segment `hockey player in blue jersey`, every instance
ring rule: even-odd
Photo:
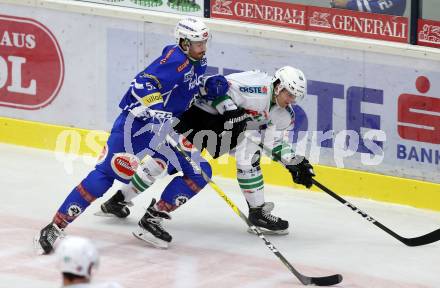
[[[175,177],[164,190],[163,195],[174,194],[177,188],[182,195],[192,195],[198,192],[207,184],[201,175],[196,173],[183,157],[174,152],[167,144],[164,137],[171,131],[171,121],[173,117],[178,117],[189,108],[199,91],[199,82],[206,69],[206,61],[205,54],[207,47],[207,41],[210,35],[207,27],[203,22],[195,18],[186,18],[179,21],[175,29],[175,33],[177,44],[166,46],[163,50],[162,55],[136,76],[127,92],[123,97],[119,105],[122,111],[115,121],[108,140],[98,163],[92,171],[72,190],[54,216],[52,222],[45,226],[35,238],[34,243],[39,252],[46,254],[52,252],[55,240],[63,234],[63,230],[81,214],[96,199],[102,196],[111,187],[115,179],[127,184],[135,172],[140,159],[144,158],[147,154],[156,160],[162,171],[166,170],[171,173],[178,170],[183,172],[183,176]],[[208,163],[198,155],[192,155],[207,174],[211,176],[211,169]],[[168,217],[157,212],[157,216]],[[167,242],[166,233],[163,237]]]
[[[275,204],[264,201],[264,182],[260,164],[261,148],[252,141],[246,141],[243,131],[258,142],[264,139],[264,146],[273,147],[273,156],[290,162],[286,167],[291,174],[293,181],[308,188],[312,186],[313,167],[308,160],[296,154],[286,132],[293,128],[295,117],[292,106],[306,96],[306,79],[302,71],[288,65],[277,70],[273,77],[261,71],[249,71],[231,74],[225,77],[218,75],[204,77],[200,91],[200,96],[192,107],[183,113],[174,129],[181,134],[200,151],[205,148],[215,158],[230,152],[235,156],[237,165],[237,180],[249,206],[249,221],[267,234],[275,234],[284,235],[288,233],[289,222],[271,214]],[[129,184],[124,186],[112,197],[100,206],[105,216],[115,216],[122,218],[129,216],[129,209],[127,203],[152,186],[157,175],[161,170],[158,164],[152,158],[143,160]],[[165,230],[162,226],[160,231],[149,229],[148,222],[152,220],[151,215],[160,211],[165,215],[173,211],[191,198],[180,194],[162,195],[157,207],[149,207],[139,223],[139,228],[132,233],[138,238],[155,247],[165,248],[169,245],[163,241],[162,236]],[[123,194],[125,203],[119,200],[117,194]]]
[[[359,11],[366,12],[384,14],[400,16],[403,16],[406,8],[406,0],[331,0],[331,6],[335,8],[339,8]]]

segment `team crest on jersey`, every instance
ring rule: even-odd
[[[188,82],[191,81],[194,75],[194,65],[189,71],[184,74],[184,82]]]
[[[79,215],[81,214],[82,210],[80,206],[78,204],[74,203],[70,205],[67,210],[67,213],[69,217],[75,218]]]
[[[191,80],[188,86],[189,88],[189,90],[191,90],[200,85],[202,77],[204,76],[202,75],[198,76],[196,73],[194,79]]]
[[[177,195],[179,196],[175,197],[175,206],[179,207],[180,206],[186,203],[189,199],[186,195]]]
[[[114,172],[120,177],[127,180],[131,179],[131,178],[134,174],[135,173],[139,163],[139,161],[137,157],[131,154],[125,153],[115,153],[111,160],[111,166]]]

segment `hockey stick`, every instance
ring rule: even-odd
[[[337,194],[316,180],[312,179],[313,184],[337,200],[341,203],[349,208],[353,211],[360,215],[367,220],[401,242],[408,246],[420,246],[432,243],[440,240],[440,229],[431,232],[421,236],[412,238],[406,238],[399,235],[376,220],[372,217],[367,214],[348,201],[341,197]],[[275,159],[271,156],[272,152],[271,149],[265,146],[261,143],[257,143],[252,139],[248,137],[249,140],[263,149],[270,158],[284,166],[286,166],[282,161]]]
[[[338,274],[321,277],[311,277],[304,275],[297,271],[277,249],[272,243],[267,240],[259,229],[249,221],[249,220],[234,203],[200,167],[181,147],[176,141],[169,136],[166,137],[167,141],[177,152],[181,154],[197,173],[200,173],[204,179],[217,193],[232,209],[249,227],[256,235],[264,241],[269,250],[273,252],[281,261],[298,279],[301,283],[305,285],[328,286],[334,285],[340,283],[342,280],[342,275]]]
[[[322,184],[317,181],[318,180],[312,179],[314,185],[315,185],[328,194],[352,210],[357,213],[370,222],[401,242],[408,246],[420,246],[432,243],[440,240],[440,229],[431,232],[421,236],[412,238],[406,238],[399,235],[376,220],[372,217],[367,214],[348,201],[344,199],[334,192]]]

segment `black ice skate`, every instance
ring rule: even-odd
[[[95,215],[100,216],[107,216],[111,217],[115,216],[119,218],[126,218],[130,213],[130,209],[126,206],[133,206],[132,202],[125,202],[124,199],[124,195],[123,195],[121,190],[118,190],[116,194],[111,197],[111,198],[101,205],[101,211],[95,213]]]
[[[282,219],[271,214],[271,212],[274,208],[274,204],[270,202],[267,202],[262,205],[258,207],[253,208],[249,208],[249,219],[251,223],[259,228],[264,234],[269,235],[285,235],[289,233],[288,230],[289,225],[288,221]],[[248,229],[248,232],[253,233],[252,229]]]
[[[157,201],[153,198],[151,203],[147,210],[147,211],[138,224],[138,229],[132,234],[139,239],[144,241],[155,247],[160,248],[166,249],[171,241],[172,237],[162,226],[162,220],[165,219],[170,220],[171,216],[167,212],[155,210],[157,209],[153,206]]]
[[[48,254],[52,252],[54,247],[54,244],[58,237],[62,238],[65,236],[63,230],[53,223],[50,223],[40,231],[40,233],[34,237],[34,245],[36,250],[38,254]]]

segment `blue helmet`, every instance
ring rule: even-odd
[[[222,75],[217,74],[219,75],[212,75],[205,77],[202,81],[201,93],[205,99],[212,101],[219,97],[224,96],[227,94],[229,88],[229,84],[225,77]]]

